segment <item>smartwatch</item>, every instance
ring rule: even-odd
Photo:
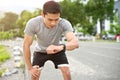
[[[59,45],[63,45],[63,51],[66,51],[66,45],[65,44],[61,44]]]

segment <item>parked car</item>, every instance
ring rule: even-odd
[[[115,40],[118,38],[120,38],[120,33],[115,35]]]
[[[107,40],[114,40],[115,39],[115,35],[111,34],[105,34],[107,35],[103,35],[102,38],[102,39]]]

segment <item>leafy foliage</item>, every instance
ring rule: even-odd
[[[4,47],[0,45],[0,63],[1,63],[10,58],[10,55]]]
[[[103,23],[105,19],[109,19],[109,20],[113,21],[113,17],[114,13],[113,14],[114,6],[114,0],[89,0],[87,6],[86,4],[86,8],[85,9],[88,15],[88,16],[92,16],[94,22],[97,23],[98,19],[100,22],[100,29],[101,31],[99,32],[102,32],[103,29],[102,24]],[[101,35],[101,33],[99,34]]]
[[[74,0],[73,2],[70,0],[65,0],[62,2],[59,3],[62,5],[63,12],[62,13],[62,17],[68,19],[72,24],[75,28],[76,30],[76,27],[79,29],[78,27],[81,27],[82,30],[77,30],[77,31],[81,31],[85,34],[90,34],[94,33],[94,29],[95,31],[94,26],[95,24],[90,22],[90,15],[89,17],[87,12],[86,14],[85,8],[86,8],[84,4],[80,2],[82,1],[80,0]]]
[[[68,19],[72,24],[74,26],[79,23],[83,21],[85,19],[84,12],[84,7],[82,3],[80,3],[80,0],[78,0],[74,2],[73,2],[70,0],[63,0],[65,1],[59,3],[61,4],[63,10],[61,11],[63,11],[61,16],[64,18]]]
[[[18,19],[18,15],[14,13],[10,12],[6,12],[4,17],[0,20],[0,24],[4,26],[4,31],[9,31],[7,30],[14,29],[16,26],[16,20]]]
[[[20,18],[16,21],[17,25],[17,27],[21,30],[19,32],[19,36],[23,37],[23,33],[25,26],[29,19],[30,19],[36,16],[40,15],[41,11],[42,10],[37,8],[33,13],[29,11],[25,10],[22,11],[20,15]]]
[[[94,33],[95,35],[96,31],[95,26],[96,26],[98,19],[100,22],[100,27],[101,33],[103,29],[102,25],[105,19],[111,20],[111,22],[114,18],[113,14],[114,15],[113,11],[114,7],[114,0],[89,0],[87,4],[86,5],[82,3],[82,0],[64,0],[60,2],[61,5],[63,10],[61,11],[63,11],[61,17],[68,19],[72,24],[75,29],[79,29],[76,31],[81,31],[85,34],[92,34]],[[6,31],[12,29],[19,29],[16,31],[17,36],[23,37],[23,32],[26,24],[29,19],[35,17],[35,16],[39,16],[42,10],[38,8],[33,12],[27,11],[28,10],[23,10],[19,16],[19,17],[18,19],[18,15],[11,12],[9,12],[5,13],[5,14],[4,18],[0,19],[0,29],[1,31],[1,27],[4,26],[4,30]],[[92,16],[92,20],[91,22],[91,18]],[[114,25],[113,28],[115,27]]]
[[[10,39],[16,36],[16,32],[14,35],[13,33],[9,31],[4,31],[6,32],[0,32],[0,40],[6,39]]]

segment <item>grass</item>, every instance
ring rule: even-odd
[[[10,58],[10,54],[9,53],[4,46],[0,45],[0,65],[8,59]],[[2,75],[5,70],[6,69],[0,69],[0,76],[2,76]]]
[[[100,42],[107,43],[120,43],[120,42],[116,42],[116,40],[106,40],[100,39],[96,39],[96,42]]]
[[[4,46],[0,45],[0,64],[4,62],[5,61],[10,58],[10,54],[9,53]]]
[[[120,43],[120,42],[116,42],[116,40],[106,40],[100,39],[96,39],[95,42],[99,42],[106,43],[118,43],[116,44]],[[86,40],[88,41],[83,41],[86,42],[93,42],[93,40]]]
[[[2,69],[0,69],[0,76],[1,78],[2,74],[7,70],[4,68]]]

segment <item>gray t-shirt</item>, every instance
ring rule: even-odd
[[[59,45],[59,42],[62,34],[66,34],[68,32],[72,32],[73,30],[72,26],[71,26],[70,22],[65,19],[60,18],[56,26],[55,27],[50,29],[46,27],[44,23],[43,18],[42,16],[40,16],[30,19],[26,25],[26,27],[24,31],[25,34],[32,36],[36,35],[37,37],[37,43],[35,47],[35,51],[45,52],[46,48],[50,45],[52,44],[55,45]]]

